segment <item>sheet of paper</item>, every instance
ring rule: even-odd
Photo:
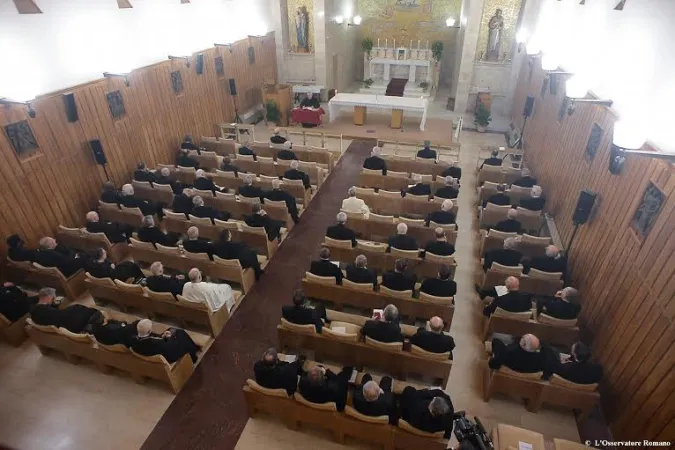
[[[382,320],[383,314],[383,309],[375,309],[373,310],[372,319],[375,320]]]
[[[357,375],[358,375],[358,371],[354,369],[349,380],[350,383],[355,383]]]
[[[331,330],[336,333],[345,334],[346,334],[346,327],[332,327]]]
[[[433,390],[439,390],[444,391],[444,388],[441,386],[430,386],[426,389]]]
[[[508,289],[504,286],[495,286],[495,290],[498,296],[503,296],[507,294],[508,293]]]
[[[519,450],[532,450],[533,448],[532,444],[519,441]]]
[[[297,359],[297,355],[295,355],[285,354],[283,360],[284,361],[290,363],[294,362]]]

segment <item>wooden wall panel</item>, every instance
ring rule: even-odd
[[[265,80],[276,80],[276,56],[274,35],[270,33],[262,39],[248,38],[234,43],[231,51],[226,48],[215,48],[204,51],[203,75],[196,75],[196,57],[192,57],[189,69],[181,60],[163,62],[132,71],[129,88],[122,79],[103,79],[44,96],[35,101],[36,118],[30,119],[24,106],[0,107],[0,211],[0,253],[5,253],[5,237],[18,231],[30,245],[35,245],[42,236],[52,235],[60,224],[73,226],[83,224],[85,214],[96,204],[101,185],[105,178],[103,170],[95,164],[88,143],[91,139],[100,139],[108,160],[108,172],[117,186],[128,181],[137,162],[142,160],[151,165],[173,161],[183,137],[187,132],[195,137],[219,135],[218,124],[232,122],[234,118],[233,99],[229,92],[228,78],[235,78],[239,94],[237,101],[240,114],[261,102],[260,88]],[[40,147],[36,155],[19,160],[5,135],[4,125],[28,119]],[[119,89],[124,99],[126,115],[116,120],[111,117],[105,94]],[[74,92],[79,115],[79,122],[68,123],[62,98],[64,92]],[[180,71],[185,90],[177,96],[172,90],[170,75],[174,71]],[[215,68],[215,56],[223,56],[225,75],[217,76]],[[249,65],[248,49],[252,45],[255,50],[255,64]]]
[[[675,169],[672,165],[660,160],[629,155],[622,175],[612,175],[608,169],[612,130],[616,117],[610,109],[591,105],[579,105],[575,113],[560,120],[557,115],[564,96],[563,88],[557,96],[540,94],[544,75],[537,59],[532,66],[524,63],[512,111],[515,125],[522,126],[522,113],[527,95],[535,96],[534,115],[529,118],[525,131],[526,164],[532,169],[543,188],[547,200],[546,211],[554,217],[563,242],[568,244],[574,230],[572,217],[581,189],[589,189],[599,194],[589,223],[581,226],[571,249],[570,266],[573,284],[581,290],[583,301],[582,324],[592,346],[594,357],[605,369],[602,397],[614,436],[619,439],[672,439],[675,417],[675,330],[673,323],[675,312]],[[649,181],[664,191],[666,201],[649,235],[641,241],[629,225]],[[585,157],[586,144],[594,122],[604,130],[602,140],[594,159],[589,162]]]

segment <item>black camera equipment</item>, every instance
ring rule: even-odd
[[[493,450],[494,448],[493,444],[479,418],[474,416],[474,423],[468,417],[467,419],[465,411],[459,411],[454,413],[454,433],[460,445],[464,441],[468,441],[472,443],[474,447],[483,450]]]

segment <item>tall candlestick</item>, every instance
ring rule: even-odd
[[[378,37],[377,43],[378,49],[380,46],[380,40]]]
[[[429,48],[429,42],[427,39],[426,47],[427,51]]]
[[[421,40],[418,39],[418,44],[417,48],[418,50],[422,47],[420,47]]]
[[[410,39],[410,43],[409,48],[412,49],[412,39]]]
[[[385,48],[388,48],[388,38],[386,38],[385,41]]]
[[[396,42],[394,38],[393,42],[393,46],[394,50],[396,47],[396,43],[394,42]]]

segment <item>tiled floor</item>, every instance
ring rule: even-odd
[[[142,386],[119,374],[104,375],[86,364],[75,366],[56,357],[44,357],[28,342],[17,350],[0,343],[0,443],[19,449],[138,449],[174,398],[167,390],[152,384]],[[239,379],[250,375],[251,367],[238,365],[244,361],[252,361],[276,338],[271,316],[278,316],[278,306],[289,301],[283,293],[297,283],[296,279],[309,263],[326,221],[331,222],[337,210],[335,202],[358,175],[358,168],[368,146],[360,145],[358,154],[347,153],[336,171],[346,171],[327,181],[325,196],[320,192],[301,222],[270,263],[267,274],[244,302],[206,356],[182,393],[144,448],[232,448],[240,430],[238,422],[230,420],[229,416],[245,417]],[[457,344],[454,363],[448,389],[456,409],[466,409],[469,415],[478,415],[488,428],[500,421],[542,432],[549,438],[556,437],[579,440],[573,414],[544,408],[537,414],[528,413],[518,400],[495,397],[488,404],[482,401],[482,374],[479,363],[483,355],[480,335],[481,323],[479,300],[473,290],[473,272],[476,260],[472,208],[475,199],[473,170],[478,149],[482,145],[499,143],[504,137],[490,134],[463,133],[461,163],[464,170],[459,205],[457,255],[458,267],[456,278],[458,285],[457,304],[451,332]],[[261,418],[247,421],[236,448],[241,450],[256,449],[337,449],[346,447],[331,442],[329,436],[312,430],[300,432],[290,431],[274,419]],[[368,448],[360,444],[349,442],[352,448]],[[299,261],[295,255],[296,251],[303,254]]]

